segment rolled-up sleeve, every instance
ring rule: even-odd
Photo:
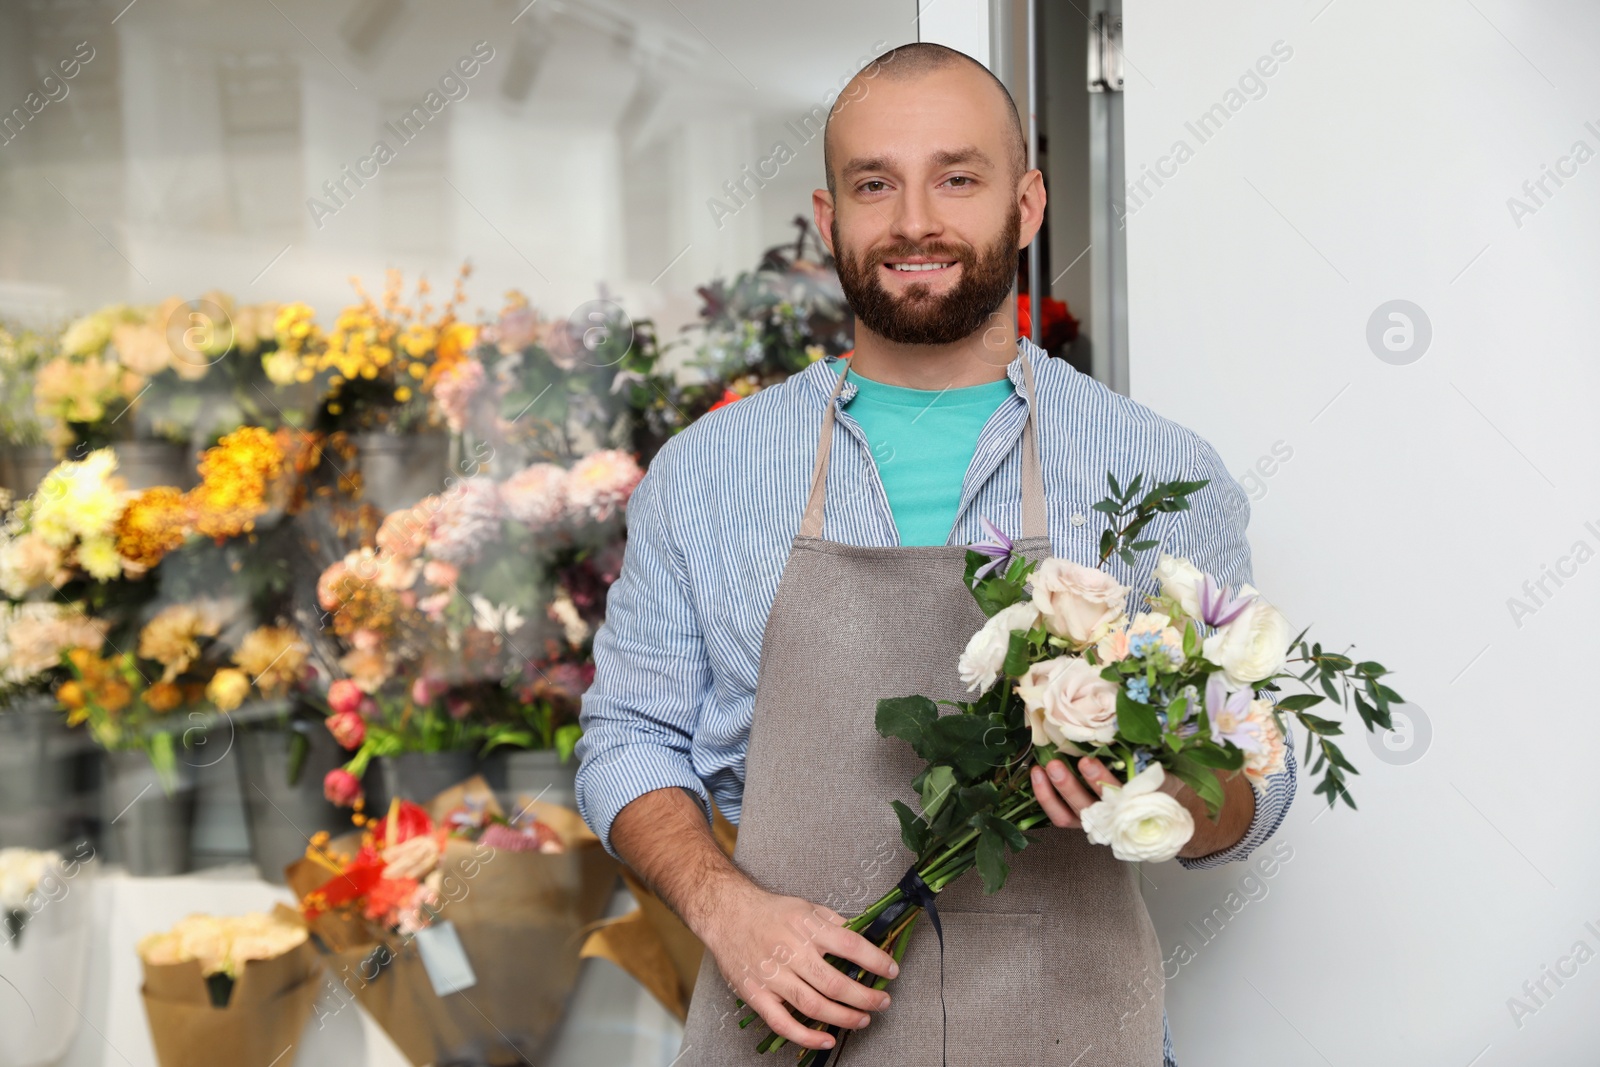
[[[673,538],[670,510],[673,440],[654,459],[626,507],[627,538],[621,572],[608,591],[605,618],[594,637],[595,675],[581,701],[576,798],[579,812],[610,854],[620,860],[611,842],[611,828],[620,810],[643,794],[665,787],[682,787],[700,798],[709,824],[712,817],[712,799],[692,765],[691,744],[703,704],[712,687],[712,676],[686,577],[687,569]]]
[[[1243,488],[1224,466],[1214,447],[1197,436],[1195,458],[1187,480],[1208,480],[1209,484],[1190,497],[1190,510],[1175,513],[1173,530],[1163,550],[1189,559],[1196,567],[1236,590],[1244,582],[1253,582],[1251,554],[1246,536],[1251,504]],[[1296,791],[1296,764],[1293,733],[1287,716],[1285,720],[1285,767],[1279,772],[1252,783],[1256,804],[1253,819],[1240,840],[1228,848],[1198,858],[1176,857],[1181,866],[1190,869],[1204,869],[1246,859],[1254,849],[1265,843],[1282,824]],[[1256,695],[1273,700],[1275,693],[1261,689]]]

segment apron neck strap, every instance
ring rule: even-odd
[[[1037,428],[1034,416],[1037,405],[1031,358],[1018,347],[1023,368],[1027,408],[1022,444],[1022,538],[1048,538],[1048,527],[1044,486],[1038,451]],[[825,492],[835,420],[836,403],[846,376],[849,360],[840,360],[847,365],[838,375],[824,412],[808,497],[800,531],[803,536],[820,537],[823,529]]]

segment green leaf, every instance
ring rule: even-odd
[[[557,728],[554,735],[555,747],[558,753],[558,757],[563,764],[570,759],[583,732],[582,727],[574,723],[568,723]]]
[[[1124,495],[1114,474],[1108,471],[1107,476],[1108,481],[1113,494],[1121,499]]]
[[[1236,770],[1243,766],[1245,758],[1245,752],[1230,742],[1224,747],[1209,743],[1192,744],[1184,749],[1185,756],[1195,762],[1206,766],[1227,770]]]
[[[1221,808],[1225,796],[1222,784],[1211,768],[1194,760],[1191,753],[1185,752],[1174,757],[1170,769],[1195,791],[1206,804],[1209,816],[1214,819]]]
[[[921,804],[924,816],[930,820],[934,819],[940,810],[948,801],[957,786],[957,782],[953,771],[948,765],[938,764],[929,767],[922,777],[921,792]]]
[[[1323,735],[1334,735],[1343,734],[1342,725],[1337,721],[1313,715],[1308,712],[1301,712],[1298,717],[1315,733]]]
[[[1019,828],[1007,820],[988,812],[982,812],[973,817],[974,826],[982,831],[986,830],[997,834],[1012,852],[1019,852],[1027,846],[1028,841]]]
[[[937,708],[933,701],[923,696],[915,695],[905,697],[883,698],[878,701],[875,718],[876,728],[882,736],[899,738],[910,743],[915,751],[925,759],[932,759],[925,750],[931,727],[938,718]]]
[[[299,729],[290,729],[288,740],[287,780],[286,784],[291,787],[297,784],[303,771],[306,758],[310,750],[310,741],[308,736]]]
[[[1117,701],[1118,732],[1127,740],[1137,745],[1158,746],[1161,741],[1161,727],[1153,706],[1136,701],[1129,697],[1124,689],[1118,689]]]
[[[1002,673],[1009,677],[1019,677],[1027,671],[1030,665],[1030,657],[1028,653],[1028,630],[1015,630],[1011,634],[1006,655],[1002,667]]]
[[[890,803],[900,820],[903,844],[914,854],[920,855],[927,844],[928,824],[902,801],[894,800]]]
[[[985,894],[991,894],[998,891],[1003,887],[1008,875],[1009,867],[1005,859],[1005,844],[1000,835],[994,831],[986,828],[980,832],[976,849],[976,865],[983,883]]]
[[[1324,701],[1324,697],[1316,694],[1296,694],[1282,699],[1276,702],[1276,706],[1280,711],[1293,712],[1300,711],[1320,703]]]

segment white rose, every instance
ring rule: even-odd
[[[1007,607],[996,613],[969,641],[960,658],[958,668],[961,681],[967,684],[968,691],[986,692],[996,681],[1003,666],[1012,631],[1032,629],[1040,614],[1032,603],[1024,601]]]
[[[1235,689],[1247,688],[1267,679],[1279,671],[1285,664],[1291,639],[1290,624],[1284,615],[1261,597],[1248,582],[1241,587],[1239,595],[1255,595],[1253,599],[1238,617],[1205,639],[1203,646],[1204,658],[1222,668],[1229,685]]]
[[[1101,669],[1076,656],[1062,656],[1035,664],[1017,681],[1016,691],[1023,701],[1027,720],[1032,729],[1034,744],[1041,745],[1052,743],[1074,755],[1083,754],[1072,742],[1109,743],[1114,739],[1117,727],[1116,702],[1119,686],[1100,677]]]
[[[1153,573],[1160,585],[1162,595],[1171,597],[1177,601],[1187,615],[1198,619],[1200,615],[1200,588],[1204,575],[1187,558],[1161,553]]]
[[[1106,785],[1102,798],[1081,812],[1081,822],[1088,838],[1093,844],[1109,844],[1117,860],[1161,862],[1173,858],[1193,835],[1194,823],[1191,814],[1172,795],[1159,791],[1165,776],[1161,763],[1152,762],[1124,786]]]
[[[1058,557],[1050,557],[1043,560],[1030,577],[1033,601],[1051,633],[1069,640],[1081,647],[1098,641],[1124,616],[1125,604],[1130,588],[1119,583],[1110,574]]]

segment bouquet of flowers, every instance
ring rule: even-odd
[[[188,1067],[221,1062],[259,1067],[293,1063],[293,1053],[318,994],[319,963],[304,922],[294,910],[279,904],[272,913],[251,913],[239,916],[190,915],[169,930],[148,935],[136,945],[145,976],[141,993],[160,1067]]]
[[[959,676],[977,696],[942,716],[934,700],[915,695],[880,699],[875,719],[879,733],[911,744],[926,766],[913,781],[922,811],[894,800],[904,843],[917,859],[901,883],[845,925],[901,960],[917,918],[949,884],[976,868],[987,894],[1001,890],[1009,872],[1006,855],[1027,847],[1029,830],[1048,820],[1032,790],[1031,769],[1062,755],[1101,758],[1120,780],[1079,816],[1090,842],[1109,845],[1121,861],[1159,861],[1173,858],[1194,833],[1193,817],[1161,784],[1170,773],[1192,788],[1214,820],[1225,799],[1219,773],[1242,773],[1254,781],[1282,769],[1291,715],[1305,728],[1324,778],[1314,792],[1354,805],[1343,776],[1357,771],[1332,740],[1342,725],[1307,710],[1325,700],[1354,705],[1368,730],[1389,728],[1389,707],[1404,699],[1381,681],[1385,667],[1305,643],[1305,631],[1291,638],[1286,618],[1247,583],[1229,590],[1182,558],[1162,554],[1155,572],[1161,590],[1130,616],[1125,607],[1131,590],[1103,571],[1055,556],[1034,562],[1014,553],[1012,541],[985,520],[988,539],[968,548],[965,581],[989,621],[971,639],[958,664]],[[1100,565],[1115,554],[1128,563],[1159,542],[1138,537],[1155,515],[1183,510],[1205,480],[1156,484],[1140,499],[1141,474],[1124,487],[1108,474],[1111,495],[1094,505],[1111,523],[1100,539]],[[1256,696],[1290,680],[1322,689],[1270,700]],[[853,980],[864,972],[851,962],[828,956]],[[757,1046],[762,1053],[786,1043],[774,1032]],[[824,1050],[806,1050],[798,1060],[803,1067],[820,1059]],[[836,1036],[840,1028],[809,1023]]]
[[[414,1064],[461,1062],[502,1065],[528,1063],[559,1017],[578,974],[578,932],[597,919],[606,907],[618,867],[575,811],[525,797],[508,817],[482,779],[474,777],[419,805],[395,798],[386,811],[369,818],[358,806],[353,819],[360,832],[330,841],[325,833],[314,838],[303,859],[288,870],[288,881],[327,956],[337,1000],[360,1002]]]

